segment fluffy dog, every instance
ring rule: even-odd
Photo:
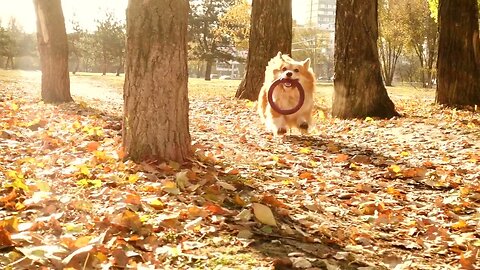
[[[315,90],[315,75],[310,67],[310,58],[303,61],[296,61],[287,55],[279,53],[269,61],[265,71],[265,78],[264,83],[259,93],[257,110],[260,116],[267,129],[277,135],[285,135],[288,129],[297,128],[303,133],[308,133],[308,130],[312,123],[313,97]],[[304,103],[298,112],[288,115],[283,115],[273,110],[268,101],[268,93],[271,83],[280,78],[298,79],[304,90],[305,94]],[[296,106],[299,101],[299,94],[298,89],[290,85],[280,83],[274,90],[273,99],[276,105],[282,109],[290,109]]]

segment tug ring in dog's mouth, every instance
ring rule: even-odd
[[[273,82],[269,89],[268,94],[268,101],[274,111],[283,115],[289,115],[294,113],[298,111],[303,105],[305,98],[305,93],[303,87],[298,80],[294,80],[286,78],[282,78]],[[277,85],[281,84],[282,82],[286,88],[294,87],[298,89],[300,95],[298,104],[294,107],[290,109],[282,109],[276,105],[274,101],[273,100],[273,93]]]

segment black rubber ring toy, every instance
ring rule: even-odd
[[[286,78],[281,78],[273,82],[269,89],[268,94],[268,101],[274,111],[283,115],[289,115],[294,113],[298,111],[303,106],[305,97],[305,93],[303,87],[298,80],[294,80]],[[298,89],[300,95],[298,104],[293,108],[291,109],[282,109],[275,104],[273,100],[273,93],[276,86],[281,83],[290,83],[292,87],[294,87]]]

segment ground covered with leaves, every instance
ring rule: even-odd
[[[44,104],[39,99],[39,73],[29,73],[23,77],[16,75],[0,76],[0,263],[1,269],[340,269],[473,269],[480,267],[480,114],[472,110],[453,110],[433,105],[432,91],[413,90],[407,94],[389,93],[403,117],[389,120],[372,119],[340,120],[329,117],[328,87],[322,88],[315,117],[316,125],[310,135],[289,134],[283,138],[273,137],[265,132],[254,111],[254,103],[232,99],[233,84],[218,91],[207,91],[217,82],[201,83],[200,90],[190,93],[190,129],[195,157],[185,164],[152,162],[138,164],[122,160],[121,129],[122,96],[120,78],[114,84],[105,79],[91,80],[72,78],[72,91],[76,102],[57,106]]]

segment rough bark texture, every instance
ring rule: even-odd
[[[187,44],[186,39],[187,31],[188,9],[188,0],[166,0],[146,1],[130,0],[127,12],[127,49],[124,91],[124,113],[123,144],[127,157],[135,161],[152,160],[164,161],[171,160],[182,162],[191,155],[191,139],[189,133],[189,126],[188,111],[189,107],[187,85],[188,80],[187,65]]]
[[[260,90],[264,81],[265,69],[269,60],[280,52],[291,55],[292,41],[292,0],[253,0],[252,8],[249,49],[247,60],[246,73],[236,93],[236,97],[251,100],[257,100]]]
[[[382,80],[381,70],[377,46],[378,32],[378,25],[377,0],[365,0],[359,1],[337,0],[335,47],[335,68],[334,93],[332,111],[333,116],[341,118],[347,118],[382,117],[387,118],[398,116],[393,103],[389,98]]]
[[[478,18],[478,5],[476,0],[440,0],[439,5],[439,52],[437,65],[438,73],[438,85],[436,95],[436,103],[449,106],[480,105],[480,50]]]
[[[70,82],[68,68],[68,45],[63,13],[60,0],[34,0],[35,9],[37,20],[37,39],[40,58],[40,62],[42,73],[41,94],[43,102],[52,103],[59,103],[73,101],[70,92]]]

